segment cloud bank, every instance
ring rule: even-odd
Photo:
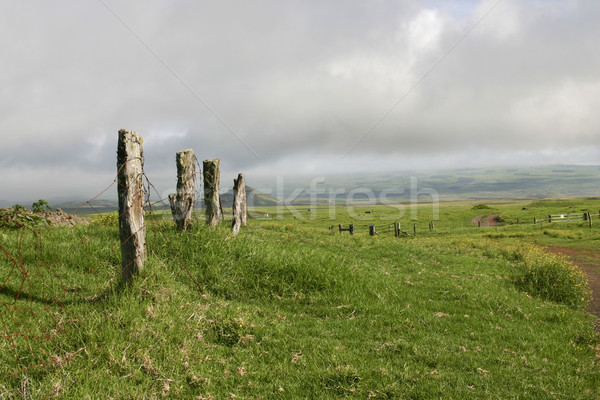
[[[24,194],[18,174],[66,193],[68,187],[98,189],[114,171],[117,129],[135,129],[145,138],[146,166],[160,183],[175,176],[174,153],[181,148],[194,148],[199,159],[221,157],[226,170],[266,174],[357,170],[367,163],[381,168],[470,166],[488,163],[525,164],[533,162],[592,163],[599,159],[600,55],[598,49],[600,3],[587,1],[410,1],[252,2],[230,1],[215,2],[121,1],[62,2],[58,5],[42,1],[4,2],[0,16],[0,46],[3,62],[0,66],[0,147],[1,199]],[[65,171],[72,171],[73,186],[65,185]]]

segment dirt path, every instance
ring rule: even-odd
[[[499,224],[496,218],[501,214],[494,214],[486,216],[482,215],[474,217],[471,221],[472,225],[491,226],[496,226]]]
[[[592,296],[593,298],[588,307],[588,311],[592,313],[600,318],[600,254],[578,249],[561,247],[546,247],[550,252],[566,256],[571,261],[581,268],[588,280],[589,285],[592,291]],[[596,326],[600,329],[600,325]]]

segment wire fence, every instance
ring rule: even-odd
[[[112,290],[122,285],[123,267],[120,260],[122,247],[130,237],[118,240],[116,221],[94,208],[93,201],[121,184],[117,176],[108,186],[78,207],[90,207],[94,212],[92,229],[71,229],[49,230],[51,225],[32,226],[23,222],[7,233],[0,232],[0,386],[4,380],[27,371],[49,368],[56,368],[89,351],[85,333],[86,328],[81,316],[84,312],[94,312],[96,305],[109,297]],[[593,226],[592,221],[600,215],[585,213],[580,216],[559,214],[527,223],[488,226],[463,222],[425,221],[406,221],[389,223],[333,226],[329,229],[343,233],[406,237],[453,235],[477,232],[495,234],[521,234],[525,232],[563,226],[566,221],[577,227]],[[204,290],[186,263],[180,259],[166,229],[173,230],[175,226],[160,223],[168,213],[161,212],[168,198],[163,198],[147,176],[142,172],[142,193],[145,224],[137,229],[144,230],[149,226],[146,250],[164,268],[175,265],[174,273],[187,281],[202,295]],[[199,183],[201,172],[200,163],[195,159],[198,168],[194,178]],[[196,184],[196,199],[201,195],[200,185]],[[120,211],[119,218],[131,210],[126,207]],[[156,195],[159,201],[151,201],[151,194]],[[169,254],[169,260],[163,259],[162,254]],[[93,229],[105,227],[112,229]]]
[[[330,226],[329,230],[342,233],[348,231],[352,234],[359,234],[375,236],[417,237],[430,236],[440,236],[472,234],[494,234],[517,235],[555,229],[560,230],[576,228],[592,229],[600,226],[600,214],[583,213],[578,215],[557,214],[547,218],[535,218],[530,222],[523,223],[519,222],[507,223],[488,222],[442,221],[406,221],[390,223],[358,224],[346,225],[350,228],[344,228],[343,224]]]
[[[94,201],[104,194],[117,188],[120,183],[116,176],[110,185],[76,208],[90,207],[93,211],[85,222],[90,227],[81,229],[63,228],[53,228],[53,224],[46,223],[35,225],[26,222],[13,221],[12,228],[0,229],[0,390],[10,393],[5,385],[11,386],[16,381],[10,380],[25,373],[34,374],[49,368],[55,369],[91,350],[86,339],[86,327],[81,316],[95,311],[99,303],[108,299],[115,290],[123,286],[122,277],[124,272],[121,262],[121,248],[131,237],[119,239],[117,218],[114,213],[106,214],[94,207]],[[204,290],[186,264],[179,258],[166,230],[173,230],[174,226],[160,222],[166,213],[156,211],[157,206],[162,206],[164,201],[148,177],[143,172],[143,207],[145,222],[137,231],[148,229],[145,249],[165,270],[167,263],[176,275],[184,279],[202,295]],[[120,211],[119,217],[130,212],[130,207]],[[149,200],[151,193],[159,198],[159,202]],[[8,223],[7,216],[1,215],[0,222]],[[160,254],[169,254],[169,260],[164,260]],[[69,378],[65,372],[64,380],[68,384]],[[193,179],[199,180],[199,171]]]

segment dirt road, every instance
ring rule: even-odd
[[[600,318],[600,254],[591,252],[592,251],[563,247],[546,247],[550,252],[566,256],[572,262],[582,269],[588,280],[589,285],[592,291],[592,300],[588,306],[588,311],[594,314]],[[598,329],[600,329],[600,325],[596,325]]]
[[[486,216],[484,215],[477,216],[472,219],[471,222],[474,225],[478,225],[478,227],[481,222],[481,226],[496,226],[500,223],[495,219],[501,214],[494,214]]]

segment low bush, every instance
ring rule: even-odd
[[[12,208],[0,209],[0,227],[9,228],[20,228],[24,226],[31,228],[36,228],[45,227],[51,223],[44,217],[29,211],[23,205],[16,204]]]
[[[502,251],[503,255],[515,265],[514,283],[528,294],[536,295],[546,299],[567,305],[574,308],[582,309],[586,307],[591,298],[591,294],[585,277],[582,271],[575,265],[562,256],[551,254],[536,246],[530,244],[510,245]]]
[[[573,231],[571,230],[565,231],[550,229],[545,229],[543,233],[545,235],[553,238],[564,239],[579,239],[583,238],[583,233],[580,231]]]

